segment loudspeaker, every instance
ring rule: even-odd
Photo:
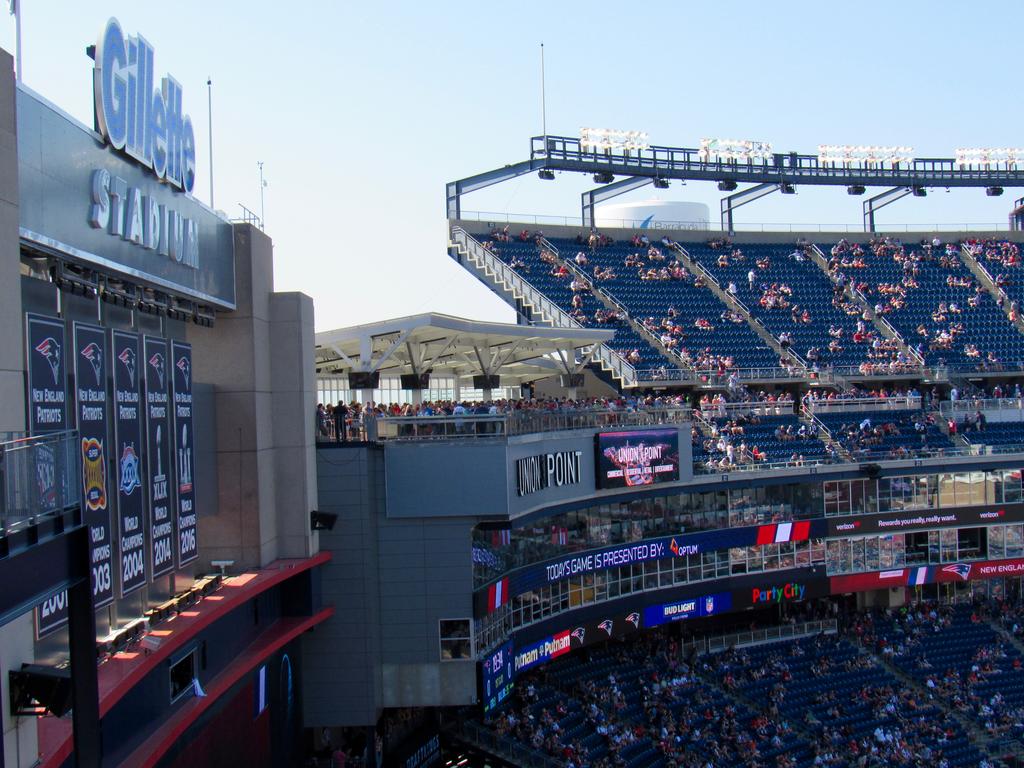
[[[55,668],[36,665],[23,664],[21,670],[10,670],[9,675],[11,705],[12,715],[40,715],[43,710],[61,718],[70,711],[72,706],[72,689],[70,668]]]

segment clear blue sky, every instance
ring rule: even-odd
[[[613,3],[345,2],[137,1],[22,0],[25,83],[84,122],[92,125],[91,62],[83,54],[111,15],[155,45],[157,73],[171,72],[183,85],[185,108],[195,122],[198,148],[197,197],[209,198],[206,78],[214,79],[215,205],[235,217],[240,203],[260,211],[257,161],[265,162],[267,230],[275,242],[277,290],[300,290],[315,297],[318,330],[432,309],[482,319],[512,320],[510,310],[445,256],[444,182],[527,158],[530,136],[541,133],[539,43],[546,43],[548,132],[575,136],[583,125],[645,130],[653,143],[695,147],[702,136],[769,140],[777,150],[815,152],[818,143],[912,145],[917,156],[950,156],[957,146],[1022,146],[1018,51],[1024,6],[1017,2],[957,3],[951,2]],[[563,175],[555,185],[529,176],[465,198],[466,210],[575,216],[588,179]],[[933,191],[927,199],[898,202],[878,217],[883,224],[1004,222],[1016,192],[986,199],[982,191]],[[860,201],[839,190],[800,189],[796,197],[773,196],[744,209],[738,221],[860,224]],[[718,194],[712,185],[689,184],[660,193],[662,198],[706,202],[717,216]],[[0,47],[14,51],[14,20],[0,15]],[[650,197],[644,190],[625,200]]]

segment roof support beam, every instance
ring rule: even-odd
[[[446,215],[449,220],[461,218],[461,196],[468,193],[521,176],[544,167],[545,162],[529,160],[521,162],[452,182],[446,184],[446,196],[447,200]]]
[[[728,196],[721,200],[721,227],[730,235],[735,234],[734,227],[733,211],[737,208],[748,203],[752,202],[781,189],[781,183],[762,183]]]
[[[590,229],[595,226],[595,206],[599,203],[650,184],[655,180],[650,177],[628,177],[588,191],[581,194],[582,227]]]
[[[865,200],[863,204],[863,208],[864,228],[865,232],[875,232],[875,212],[880,209],[913,193],[913,187],[895,187]]]

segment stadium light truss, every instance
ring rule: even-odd
[[[767,162],[772,156],[772,145],[768,142],[748,140],[741,140],[714,138],[702,138],[698,155],[701,161],[706,163],[717,162],[736,163]]]
[[[616,151],[641,151],[649,148],[648,137],[647,133],[640,131],[625,131],[613,129],[597,128],[580,128],[580,144],[584,150],[612,153]]]
[[[1024,149],[1020,148],[956,148],[955,161],[960,169],[965,169],[974,167],[989,168],[1004,168],[1010,170],[1015,170],[1019,164],[1024,164]]]
[[[914,161],[913,147],[895,146],[835,145],[823,145],[818,146],[818,161],[823,165],[839,165],[845,168],[855,167],[874,168],[895,168],[902,164],[907,165]]]

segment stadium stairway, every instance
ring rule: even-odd
[[[1015,321],[1010,319],[1010,297],[1003,290],[998,287],[987,268],[977,258],[965,244],[961,246],[960,257],[963,262],[997,303],[1003,298],[1002,310],[1010,322],[1022,333],[1024,333],[1024,319],[1019,318]]]
[[[587,286],[591,295],[607,309],[618,313],[625,318],[632,330],[665,358],[665,363],[675,368],[688,368],[692,371],[692,366],[688,366],[680,356],[670,351],[661,343],[660,339],[649,331],[630,314],[627,308],[606,292],[599,288],[596,282],[576,265],[571,259],[565,258],[553,244],[545,238],[541,242],[542,246],[552,253],[559,264],[567,268],[576,278]]]
[[[984,731],[974,719],[965,716],[948,702],[943,696],[938,696],[931,693],[926,686],[882,655],[866,648],[860,647],[860,652],[871,656],[885,669],[905,686],[913,690],[921,696],[923,701],[935,704],[945,713],[953,718],[967,735],[970,742],[980,751],[991,756],[997,741]]]
[[[483,246],[479,241],[460,227],[451,227],[449,238],[449,252],[452,258],[491,289],[522,316],[552,327],[572,328],[580,326],[559,307]],[[636,371],[618,352],[603,344],[594,353],[592,366],[600,377],[611,375],[619,386],[631,386],[636,384]]]
[[[806,362],[792,350],[783,349],[776,338],[769,332],[759,320],[753,318],[748,307],[723,289],[717,277],[710,272],[704,265],[692,258],[690,254],[684,247],[677,243],[673,243],[672,248],[680,262],[693,274],[703,274],[706,287],[713,294],[729,309],[739,313],[745,320],[748,325],[762,340],[764,344],[774,350],[780,360],[787,358],[806,370]]]
[[[910,359],[914,360],[920,365],[924,365],[924,361],[919,354],[911,348],[895,328],[886,320],[875,313],[873,307],[864,295],[848,283],[845,289],[845,295],[865,311],[875,329],[886,339],[894,339],[899,343],[901,351]],[[828,258],[817,244],[811,244],[810,251],[812,260],[825,274],[831,282],[836,283],[836,278],[828,269]]]

